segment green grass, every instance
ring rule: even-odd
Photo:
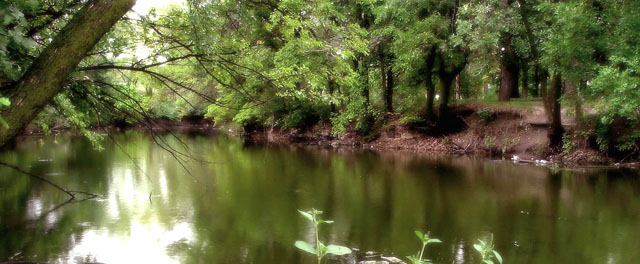
[[[510,108],[528,111],[530,111],[535,107],[539,106],[543,106],[543,101],[539,98],[525,98],[527,99],[520,98],[516,98],[511,100],[508,102],[501,102],[496,100],[488,99],[467,99],[459,100],[454,103],[457,105],[476,105],[481,107],[494,108]]]

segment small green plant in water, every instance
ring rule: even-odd
[[[303,216],[313,224],[314,228],[316,243],[316,247],[304,241],[296,241],[295,246],[299,249],[314,255],[317,257],[318,264],[320,264],[323,257],[327,254],[339,255],[343,255],[350,254],[351,250],[347,247],[335,245],[331,245],[325,246],[319,239],[319,224],[330,224],[334,221],[324,220],[319,217],[323,212],[312,208],[312,211],[299,211]]]
[[[494,257],[497,262],[501,264],[502,262],[502,258],[500,254],[495,250],[494,251],[493,235],[494,234],[492,234],[489,240],[485,241],[480,239],[478,240],[478,244],[473,245],[474,249],[480,253],[482,258],[482,262],[480,263],[487,264],[494,264]]]
[[[426,248],[429,244],[436,243],[441,243],[442,241],[438,239],[430,237],[430,231],[425,234],[419,231],[415,231],[416,234],[421,241],[422,243],[422,247],[420,252],[413,256],[407,256],[407,260],[408,259],[410,263],[415,264],[431,264],[431,263],[423,260],[423,255]]]

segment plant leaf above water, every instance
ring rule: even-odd
[[[315,248],[311,245],[308,243],[304,241],[297,241],[296,240],[295,245],[297,248],[309,253],[314,254],[314,255],[318,253],[317,252]]]
[[[492,251],[499,263],[502,263],[503,261],[501,255],[495,250]]]
[[[481,253],[483,252],[483,250],[482,246],[478,244],[474,244],[473,246],[475,250]]]
[[[298,210],[300,214],[301,214],[310,221],[312,222],[314,221],[313,216],[309,213],[304,211]]]
[[[328,245],[326,249],[326,253],[341,256],[339,255],[344,255],[349,254],[352,252],[351,249],[348,248],[343,246],[333,245]]]

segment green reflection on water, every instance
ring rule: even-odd
[[[72,262],[95,261],[114,263],[313,263],[314,259],[297,251],[292,244],[301,237],[311,241],[312,229],[295,209],[321,208],[336,223],[323,228],[322,239],[327,242],[398,256],[413,254],[420,247],[412,230],[429,230],[444,242],[429,248],[425,254],[438,263],[476,263],[477,257],[471,246],[478,239],[493,232],[497,248],[508,263],[640,263],[640,187],[636,171],[606,170],[581,172],[563,171],[553,172],[543,168],[462,158],[428,158],[405,154],[394,154],[248,144],[225,136],[206,136],[180,135],[194,157],[217,162],[209,165],[193,161],[185,162],[192,176],[170,155],[144,134],[128,132],[116,136],[118,144],[106,143],[105,150],[97,153],[84,138],[66,137],[25,140],[13,150],[2,153],[0,159],[48,177],[67,188],[103,194],[101,199],[68,204],[53,211],[67,197],[55,189],[5,168],[0,168],[0,261],[13,260]],[[166,140],[178,147],[179,141],[167,135]]]

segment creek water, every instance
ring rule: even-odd
[[[117,134],[102,144],[105,150],[99,151],[83,137],[66,136],[26,138],[10,150],[0,153],[0,160],[17,165],[68,188],[100,194],[100,198],[63,204],[69,197],[41,181],[0,166],[0,261],[34,261],[72,263],[90,262],[121,263],[315,263],[315,258],[293,247],[295,240],[314,241],[313,228],[296,210],[315,208],[324,211],[323,217],[336,223],[321,226],[320,239],[326,242],[403,258],[419,251],[421,245],[413,230],[431,231],[431,235],[443,241],[428,248],[424,255],[435,263],[479,263],[479,256],[472,246],[479,240],[494,236],[495,246],[507,263],[640,263],[640,184],[638,171],[618,169],[555,169],[466,157],[429,156],[406,153],[390,153],[356,150],[255,144],[222,135],[167,134],[156,140],[170,144],[180,153],[170,154],[146,134],[131,131]]]

